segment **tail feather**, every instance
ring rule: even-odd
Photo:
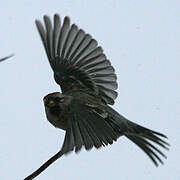
[[[106,120],[111,126],[117,134],[119,137],[124,135],[125,136],[134,143],[141,149],[143,150],[156,166],[158,166],[158,163],[164,164],[160,157],[167,158],[166,155],[161,152],[154,144],[158,145],[163,148],[167,150],[169,150],[168,146],[170,145],[165,141],[162,139],[164,138],[168,139],[167,138],[164,134],[157,132],[141,126],[137,124],[130,121],[123,116],[118,113],[113,109],[111,107],[107,106],[106,109],[109,114],[109,118]]]
[[[170,145],[165,141],[161,139],[160,137],[166,138],[167,138],[166,136],[162,134],[151,130],[138,125],[130,121],[128,121],[127,124],[127,129],[124,133],[125,136],[133,142],[144,151],[157,167],[158,165],[158,160],[162,165],[163,163],[163,162],[159,156],[160,155],[165,158],[167,158],[165,154],[163,153],[157,148],[152,144],[149,142],[153,142],[167,150],[169,150],[168,146]]]
[[[148,135],[144,134],[143,136],[149,140],[154,142],[161,146],[162,147],[168,150],[170,149],[166,146],[169,146],[169,144],[165,141],[156,136],[155,137],[152,133],[152,135]]]

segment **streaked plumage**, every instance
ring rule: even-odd
[[[44,97],[45,110],[48,121],[56,127],[66,131],[65,139],[61,150],[64,154],[74,150],[77,152],[84,146],[87,151],[93,147],[98,148],[106,145],[111,144],[123,135],[133,142],[145,152],[154,163],[157,166],[158,162],[163,163],[160,156],[167,158],[164,154],[152,144],[152,142],[168,150],[168,144],[161,138],[166,138],[166,136],[162,134],[143,127],[130,121],[112,109],[109,105],[113,105],[117,95],[117,78],[113,67],[103,52],[102,48],[98,45],[97,41],[80,29],[74,24],[70,25],[70,21],[69,17],[65,17],[62,24],[59,15],[55,14],[53,24],[48,16],[44,16],[44,25],[38,20],[35,21],[44,46],[49,62],[54,73],[55,82],[60,85],[62,93],[52,93]]]

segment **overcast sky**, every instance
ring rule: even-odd
[[[26,0],[6,0],[1,2],[0,11],[0,58],[15,52],[14,57],[0,64],[0,163],[0,179],[7,180],[18,180],[24,178],[37,168],[60,149],[64,138],[64,132],[53,127],[46,119],[42,100],[45,95],[51,92],[60,90],[54,81],[52,72],[34,23],[35,19],[41,19],[45,13],[52,17],[54,13],[58,13],[63,17],[67,15],[71,17],[71,22],[76,24],[94,37],[104,49],[105,53],[112,63],[116,70],[119,86],[118,91],[119,95],[113,108],[131,120],[152,129],[166,134],[171,145],[170,152],[162,150],[168,157],[164,165],[156,168],[146,155],[135,145],[123,137],[111,146],[98,150],[94,149],[89,152],[82,150],[78,155],[72,153],[58,160],[39,176],[37,180],[84,180],[167,180],[180,180],[180,170],[179,166],[180,158],[180,85],[179,79],[180,75],[180,0],[158,0],[145,1],[129,0],[125,1],[121,0],[101,1],[94,0],[88,1],[53,0],[49,1],[39,0],[34,1]]]

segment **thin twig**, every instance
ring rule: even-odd
[[[49,166],[64,154],[62,153],[64,152],[60,151],[57,153],[47,161],[39,168],[30,175],[23,180],[31,180],[38,176],[41,172],[42,172]]]
[[[12,54],[8,56],[0,59],[0,62],[5,60],[15,55],[13,54]]]

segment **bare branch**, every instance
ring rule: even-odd
[[[23,180],[31,180],[35,178],[36,177],[41,173],[48,167],[63,155],[63,153],[64,152],[60,151],[57,153],[47,161],[39,168]]]
[[[13,54],[10,55],[1,59],[0,58],[0,62],[1,62],[15,55]]]

